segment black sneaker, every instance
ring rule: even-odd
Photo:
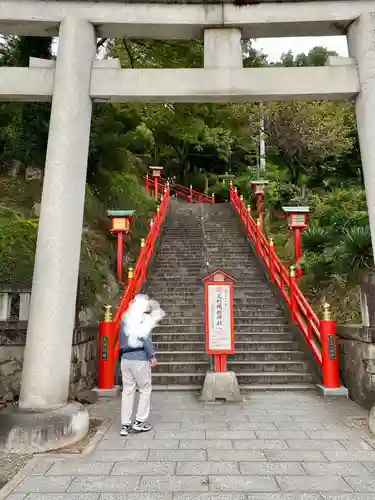
[[[133,424],[132,428],[134,431],[139,432],[147,432],[151,430],[152,429],[151,425],[146,422],[141,422],[137,421]]]
[[[127,424],[129,425],[123,425],[121,426],[120,435],[124,437],[126,437],[132,429],[132,424]]]

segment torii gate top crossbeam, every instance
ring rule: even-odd
[[[98,36],[111,37],[170,39],[182,39],[201,38],[204,29],[222,27],[242,29],[243,38],[337,35],[345,34],[349,25],[362,14],[375,11],[375,0],[306,0],[283,2],[265,1],[251,5],[237,6],[224,0],[219,3],[198,3],[190,4],[188,0],[176,0],[172,4],[167,0],[162,3],[132,0],[128,2],[120,2],[113,0],[17,0],[1,0],[0,5],[0,33],[9,34],[48,36],[57,36],[59,23],[66,17],[77,16],[92,22],[96,28]]]

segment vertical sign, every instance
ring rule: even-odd
[[[234,327],[232,296],[232,283],[228,282],[211,282],[206,284],[207,288],[206,301],[206,331],[207,335],[206,342],[206,349],[208,354],[229,354],[234,353]]]

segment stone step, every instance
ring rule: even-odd
[[[206,372],[191,372],[179,373],[159,372],[157,373],[153,371],[152,376],[153,387],[160,386],[168,386],[173,385],[186,386],[184,387],[190,386],[202,388]]]
[[[283,384],[315,383],[315,378],[312,374],[308,373],[292,372],[264,372],[244,372],[236,373],[238,382],[242,386],[256,385],[260,384],[264,385]]]
[[[179,361],[159,361],[156,366],[153,370],[153,372],[158,373],[177,373],[192,372],[205,373],[210,367],[210,358],[207,354],[207,359],[203,361],[199,361],[185,360],[183,362]]]
[[[274,326],[264,326],[266,327],[259,326],[255,329],[251,328],[247,325],[235,325],[235,336],[241,336],[246,335],[255,337],[252,339],[250,337],[243,340],[257,340],[260,336],[265,340],[273,340],[275,337],[280,336],[289,335],[293,340],[293,335],[288,327],[284,325]],[[187,323],[177,324],[166,324],[160,325],[154,330],[153,334],[165,334],[169,335],[173,334],[177,335],[186,333],[190,334],[205,332],[205,322],[196,322],[196,324]]]
[[[273,351],[282,352],[292,352],[299,351],[300,346],[298,342],[294,341],[250,341],[252,340],[238,341],[236,338],[235,343],[235,350],[236,354],[243,352],[250,352],[254,353],[259,351],[268,353]],[[198,340],[176,340],[164,341],[154,340],[155,348],[157,352],[170,351],[174,351],[178,352],[182,351],[186,351],[190,352],[194,351],[205,351],[206,347],[206,343],[202,334]]]
[[[254,316],[247,316],[235,315],[235,328],[247,328],[247,330],[256,331],[261,331],[261,328],[276,327],[281,327],[285,328],[287,325],[286,318],[284,321],[284,317],[264,317],[264,321],[261,320],[263,319],[260,315]],[[165,326],[173,325],[176,327],[183,325],[191,326],[195,325],[204,324],[203,311],[201,315],[181,316],[167,315],[159,325],[159,329]]]
[[[298,361],[272,360],[269,361],[265,360],[245,360],[247,361],[240,360],[228,359],[228,369],[237,372],[235,373],[250,372],[284,372],[288,373],[289,371],[297,373],[305,373],[307,370],[307,366],[306,362],[302,361]]]
[[[228,356],[228,362],[232,361],[241,362],[246,364],[254,362],[258,363],[265,362],[283,362],[281,361],[297,362],[303,360],[303,353],[297,350],[295,351],[245,351],[238,350],[236,345],[236,354]],[[185,362],[196,361],[206,361],[209,356],[204,349],[199,350],[177,350],[176,348],[169,350],[161,350],[157,349],[157,358],[159,362],[178,362],[184,364]],[[268,368],[267,363],[265,368]]]

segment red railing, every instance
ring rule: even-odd
[[[123,314],[127,309],[134,296],[140,291],[145,280],[149,263],[155,251],[157,241],[160,235],[161,231],[168,209],[170,197],[170,191],[168,186],[162,187],[162,197],[154,219],[150,224],[150,229],[146,238],[141,240],[140,252],[134,269],[129,269],[126,287],[122,298],[117,307],[114,319],[109,315],[100,323],[99,336],[99,347],[98,388],[104,390],[112,389],[114,386],[114,379],[116,362],[119,352],[119,330],[121,318]]]
[[[173,194],[178,198],[182,198],[192,203],[200,202],[203,203],[215,203],[215,198],[214,194],[211,196],[193,189],[191,185],[188,189],[188,187],[178,184],[172,183],[169,185],[171,194]],[[148,174],[145,179],[145,186],[147,190],[151,193],[155,194],[155,186],[157,183],[157,187],[163,189],[168,183],[163,179],[159,177],[156,183],[152,176]]]
[[[327,318],[320,320],[311,307],[306,298],[298,286],[294,267],[289,272],[283,263],[276,254],[272,240],[268,242],[260,226],[260,221],[254,220],[249,209],[244,204],[243,197],[238,195],[237,189],[230,185],[230,201],[246,229],[255,247],[256,252],[261,258],[269,273],[270,280],[276,284],[290,312],[291,321],[297,325],[304,336],[316,361],[323,372],[323,385],[328,388],[336,388],[340,386],[339,379],[335,327],[335,323]]]

